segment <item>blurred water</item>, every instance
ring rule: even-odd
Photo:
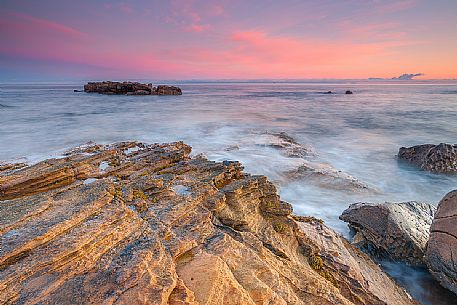
[[[297,159],[287,158],[276,149],[262,144],[261,137],[267,132],[285,132],[302,144],[310,145],[316,153],[314,161],[331,165],[378,189],[380,193],[365,193],[335,190],[299,180],[278,182],[282,198],[292,203],[296,213],[317,216],[343,234],[347,235],[347,226],[337,218],[349,204],[358,201],[423,201],[435,204],[449,191],[457,187],[457,176],[430,174],[398,162],[395,157],[399,147],[427,143],[457,143],[457,82],[379,82],[365,81],[323,82],[218,82],[208,83],[176,82],[183,90],[183,96],[110,96],[82,93],[74,93],[72,89],[81,89],[82,83],[20,84],[0,84],[0,160],[26,160],[33,162],[63,151],[67,148],[91,141],[106,143],[122,140],[137,140],[149,142],[162,142],[182,140],[191,145],[196,153],[204,153],[212,160],[240,160],[245,166],[247,172],[267,175],[272,181],[279,181],[284,168],[297,167]],[[438,300],[423,294],[423,304],[441,304]],[[397,271],[392,273],[399,279],[412,271]],[[343,94],[348,89],[353,90],[353,95]],[[421,287],[416,283],[407,282],[414,287]],[[322,94],[330,90],[336,94]]]

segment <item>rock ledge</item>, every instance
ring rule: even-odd
[[[381,305],[390,304],[417,304],[367,256],[317,219],[291,216],[291,204],[281,201],[273,184],[264,177],[245,174],[239,162],[212,162],[200,157],[190,158],[191,147],[181,142],[149,145],[135,142],[123,142],[110,145],[90,144],[73,149],[61,158],[47,160],[28,167],[12,166],[0,170],[0,304],[222,304],[359,304]]]

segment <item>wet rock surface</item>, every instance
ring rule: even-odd
[[[340,219],[348,223],[351,228],[355,230],[355,235],[353,239],[353,243],[371,255],[381,257],[386,257],[398,261],[409,263],[415,265],[420,265],[424,264],[424,256],[430,228],[436,208],[430,204],[412,201],[413,202],[393,203],[357,203],[353,204],[341,214]]]
[[[274,186],[263,176],[245,175],[239,162],[213,162],[200,157],[190,158],[191,148],[182,142],[149,145],[135,142],[125,142],[109,145],[89,144],[70,150],[61,158],[47,160],[28,167],[21,166],[0,172],[0,304],[86,304],[90,303],[125,304],[417,304],[367,256],[315,218],[291,216],[291,204],[281,201]]]
[[[151,84],[144,84],[136,82],[117,82],[105,81],[103,82],[90,82],[84,85],[84,91],[91,93],[96,93],[112,95],[181,95],[182,93],[181,88],[173,86],[161,85],[155,87]]]
[[[399,159],[404,160],[419,167],[424,170],[439,173],[453,173],[457,172],[457,145],[453,145],[444,143],[438,145],[430,144],[419,145],[407,148],[405,147],[400,148],[398,155]]]
[[[282,178],[287,181],[303,181],[307,183],[313,184],[323,188],[348,192],[365,193],[378,193],[379,191],[373,187],[342,171],[338,170],[331,165],[323,162],[317,159],[317,154],[312,147],[301,144],[291,136],[284,132],[268,132],[257,137],[260,145],[278,150],[284,156],[294,161],[293,168],[284,167],[282,170]]]
[[[457,207],[457,191],[455,190],[446,195],[440,202],[430,230],[430,238],[427,245],[426,258],[426,262],[429,269],[433,276],[439,281],[441,285],[457,294]]]

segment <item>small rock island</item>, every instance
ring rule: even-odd
[[[182,95],[182,91],[179,87],[173,86],[163,85],[153,86],[150,82],[149,84],[145,84],[137,82],[120,82],[105,81],[101,82],[88,82],[84,87],[84,91],[90,93],[95,93],[111,95]]]

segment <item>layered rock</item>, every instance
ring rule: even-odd
[[[429,230],[436,208],[430,204],[412,201],[414,202],[394,203],[357,203],[353,204],[341,214],[340,219],[349,223],[349,225],[356,233],[352,242],[365,251],[375,256],[388,257],[394,260],[401,261],[416,265],[420,265],[424,263],[424,255],[429,234]]]
[[[425,170],[440,173],[452,173],[457,172],[457,145],[456,145],[442,143],[438,145],[430,144],[419,145],[407,148],[405,147],[400,148],[398,155],[399,159],[404,160]]]
[[[264,177],[245,174],[238,162],[214,163],[203,158],[189,158],[191,148],[181,142],[149,145],[132,141],[110,145],[91,144],[69,151],[63,158],[47,160],[34,165],[0,172],[0,304],[89,304],[370,304],[417,304],[365,255],[319,221],[312,218],[291,216],[291,206],[278,197],[275,187]]]
[[[433,276],[446,288],[457,294],[457,191],[454,190],[446,195],[440,202],[430,230],[430,238],[427,245],[426,258],[426,262],[429,269]]]
[[[106,81],[102,82],[90,82],[83,86],[85,92],[105,94],[118,95],[181,95],[182,93],[181,89],[177,87],[173,86],[160,85],[154,88],[152,84],[144,84],[136,82],[117,82]]]

